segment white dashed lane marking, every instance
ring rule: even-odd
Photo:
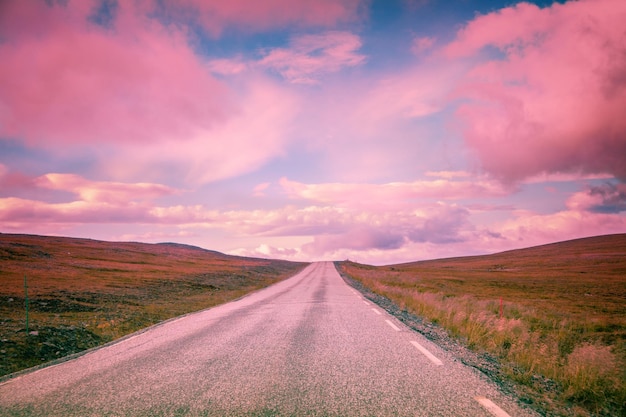
[[[415,341],[410,341],[410,343],[414,346],[425,356],[432,362],[436,365],[440,366],[443,365],[443,362],[435,356],[429,351],[417,342]]]
[[[400,331],[400,328],[398,327],[393,323],[389,320],[385,320],[387,324],[391,327],[396,331]]]
[[[485,397],[479,397],[475,397],[475,400],[495,417],[511,417],[510,415],[490,400]],[[443,362],[424,347],[414,340],[409,342],[434,364],[438,366],[442,366]],[[390,320],[385,320],[386,323],[394,330],[398,332],[402,330]],[[371,308],[372,311],[378,315],[382,315],[382,312],[375,308]],[[365,305],[371,305],[368,301],[362,298],[360,299]],[[350,290],[353,294],[358,295],[360,294],[351,289]]]
[[[495,404],[490,400],[484,397],[475,397],[476,401],[477,401],[486,409],[493,415],[497,417],[511,417],[511,416]]]

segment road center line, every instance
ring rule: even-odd
[[[370,309],[373,311],[378,315],[382,315],[382,313],[376,309],[374,308]]]
[[[436,365],[440,366],[444,363],[425,348],[417,342],[415,341],[410,341],[410,343],[414,346],[432,362]]]
[[[365,305],[369,305],[369,304],[366,300],[362,300]]]
[[[391,327],[396,331],[400,331],[400,328],[398,327],[393,323],[389,320],[385,320],[387,324]]]
[[[511,416],[495,404],[490,400],[484,397],[475,397],[476,401],[477,401],[486,409],[492,414],[497,417],[509,417]]]

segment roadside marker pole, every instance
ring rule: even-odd
[[[24,276],[24,280],[25,300],[26,322],[26,334],[28,337],[29,333],[29,303],[27,285],[27,278],[25,274]]]
[[[503,301],[501,296],[500,298],[500,319],[504,318],[503,317]]]

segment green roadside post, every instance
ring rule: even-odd
[[[25,274],[24,276],[24,280],[25,300],[26,322],[26,335],[29,335],[29,302],[28,295],[27,278]]]

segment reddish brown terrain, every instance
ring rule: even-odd
[[[177,244],[151,244],[101,241],[58,237],[0,234],[0,376],[49,361],[105,343],[164,320],[226,302],[295,274],[304,264],[282,261],[235,257],[195,247]],[[27,282],[29,334],[26,334],[26,304],[25,277]]]
[[[343,273],[363,284],[367,289],[390,300],[402,310],[444,328],[448,333],[476,351],[488,353],[501,364],[502,377],[515,381],[531,402],[540,402],[546,412],[558,415],[622,415],[626,410],[626,233],[574,240],[490,255],[433,260],[379,267],[343,262],[338,265]]]

